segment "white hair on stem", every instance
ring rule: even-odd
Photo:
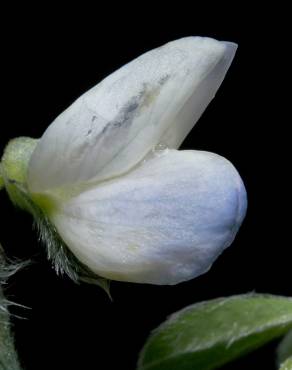
[[[11,333],[11,327],[9,310],[8,309],[9,305],[13,305],[14,303],[6,299],[4,294],[3,289],[9,278],[16,272],[27,264],[27,262],[13,262],[8,260],[5,255],[2,247],[0,243],[0,370],[21,370],[17,354],[15,349],[13,337]]]

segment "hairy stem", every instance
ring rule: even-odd
[[[9,276],[10,276],[21,267],[21,265],[13,264],[8,264],[5,257],[4,252],[0,243],[0,370],[21,370],[14,344],[13,335],[12,337],[8,306],[12,304],[5,297],[2,289],[6,282]]]

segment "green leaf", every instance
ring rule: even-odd
[[[285,361],[285,362],[281,364],[280,369],[281,370],[292,370],[292,357],[290,357],[290,358]]]
[[[0,164],[0,191],[4,186],[4,179],[2,173],[1,162]]]
[[[292,328],[292,299],[283,297],[265,295],[249,294],[207,301],[190,306],[174,314],[164,323],[154,331],[146,343],[140,355],[138,366],[138,370],[209,370],[217,368],[261,346],[273,339],[283,335]]]
[[[281,369],[292,369],[292,331],[285,336],[285,337],[280,344],[278,348],[278,363],[281,364],[280,370]]]

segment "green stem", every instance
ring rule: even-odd
[[[11,331],[10,318],[8,308],[11,303],[5,299],[2,288],[5,284],[8,278],[21,267],[21,265],[11,264],[7,263],[5,255],[0,243],[0,370],[22,370],[19,363],[17,353],[15,349],[13,336]]]

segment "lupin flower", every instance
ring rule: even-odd
[[[30,209],[41,225],[41,233],[48,245],[49,257],[54,258],[68,248],[71,257],[81,263],[85,270],[107,279],[133,282],[157,284],[174,284],[191,279],[207,271],[223,250],[231,244],[243,220],[246,210],[246,192],[240,176],[230,162],[218,155],[209,152],[189,150],[181,151],[177,150],[216,93],[233,59],[237,44],[199,37],[187,37],[170,43],[146,53],[113,73],[78,99],[49,126],[40,140],[16,139],[7,146],[2,162],[2,171],[6,187],[12,199],[25,208]]]

